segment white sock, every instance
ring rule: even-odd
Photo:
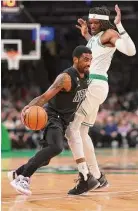
[[[99,179],[101,177],[101,173],[99,168],[98,165],[95,153],[93,144],[91,139],[89,135],[88,136],[88,131],[90,129],[86,126],[82,125],[81,128],[81,136],[83,141],[84,151],[88,167],[92,175],[97,179]]]
[[[88,168],[86,162],[83,162],[78,164],[78,168],[79,172],[83,174],[85,182],[87,179],[87,174],[89,173]]]

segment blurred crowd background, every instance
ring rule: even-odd
[[[114,7],[116,3],[118,3],[122,11],[122,22],[125,28],[132,38],[137,48],[138,44],[137,31],[138,33],[138,7],[137,2],[130,1],[130,2],[97,2],[88,0],[90,1],[68,1],[60,2],[46,1],[48,2],[40,1],[22,1],[24,8],[24,12],[20,12],[20,14],[9,16],[2,15],[2,23],[10,22],[11,23],[19,22],[32,23],[39,23],[43,26],[53,27],[54,35],[52,39],[48,40],[42,40],[41,51],[42,55],[40,60],[36,61],[20,62],[20,70],[7,70],[7,63],[2,63],[2,101],[2,112],[1,116],[3,126],[7,128],[12,144],[12,149],[21,149],[25,148],[29,149],[34,148],[39,148],[39,141],[42,135],[40,131],[36,132],[30,131],[22,125],[20,118],[20,112],[24,106],[37,96],[46,90],[58,74],[60,73],[66,68],[72,66],[72,50],[78,45],[87,43],[75,27],[78,18],[87,16],[90,8],[92,7],[105,5],[111,10],[111,22],[113,22],[115,15]],[[109,80],[110,90],[108,98],[100,108],[96,122],[96,123],[92,129],[91,127],[89,133],[94,143],[95,147],[136,147],[138,144],[138,58],[137,54],[133,57],[128,57],[116,51],[109,72]],[[30,37],[24,32],[7,31],[6,33],[2,31],[2,38],[11,38],[15,39],[21,38],[24,44],[23,43],[24,52],[33,46],[33,41],[30,43]],[[65,148],[69,148],[65,139]]]

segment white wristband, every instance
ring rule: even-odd
[[[116,28],[117,28],[120,34],[124,32],[125,32],[124,26],[123,28],[121,21],[120,23],[116,24]]]

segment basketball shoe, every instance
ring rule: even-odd
[[[97,179],[95,179],[90,173],[87,175],[87,179],[85,182],[83,174],[79,173],[79,179],[77,181],[78,183],[73,189],[69,190],[68,194],[71,195],[80,195],[85,193],[89,191],[89,190],[93,190],[97,188],[100,184]]]
[[[15,179],[10,183],[13,188],[14,186],[14,189],[17,189],[15,190],[23,194],[28,195],[28,196],[32,194],[32,193],[29,186],[30,185],[30,181],[29,177],[24,177],[23,175],[19,175],[19,177],[18,175],[16,179]]]
[[[98,179],[96,180],[98,180],[100,184],[96,189],[97,190],[104,188],[110,187],[109,186],[109,184],[106,178],[104,173],[102,171],[101,173],[101,177]]]
[[[10,182],[12,182],[15,178],[16,180],[17,176],[16,171],[11,171],[7,173],[7,176]]]

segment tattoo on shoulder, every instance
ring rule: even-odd
[[[65,87],[67,82],[70,81],[70,77],[67,73],[63,73],[58,76],[53,84],[53,88],[64,88]]]

